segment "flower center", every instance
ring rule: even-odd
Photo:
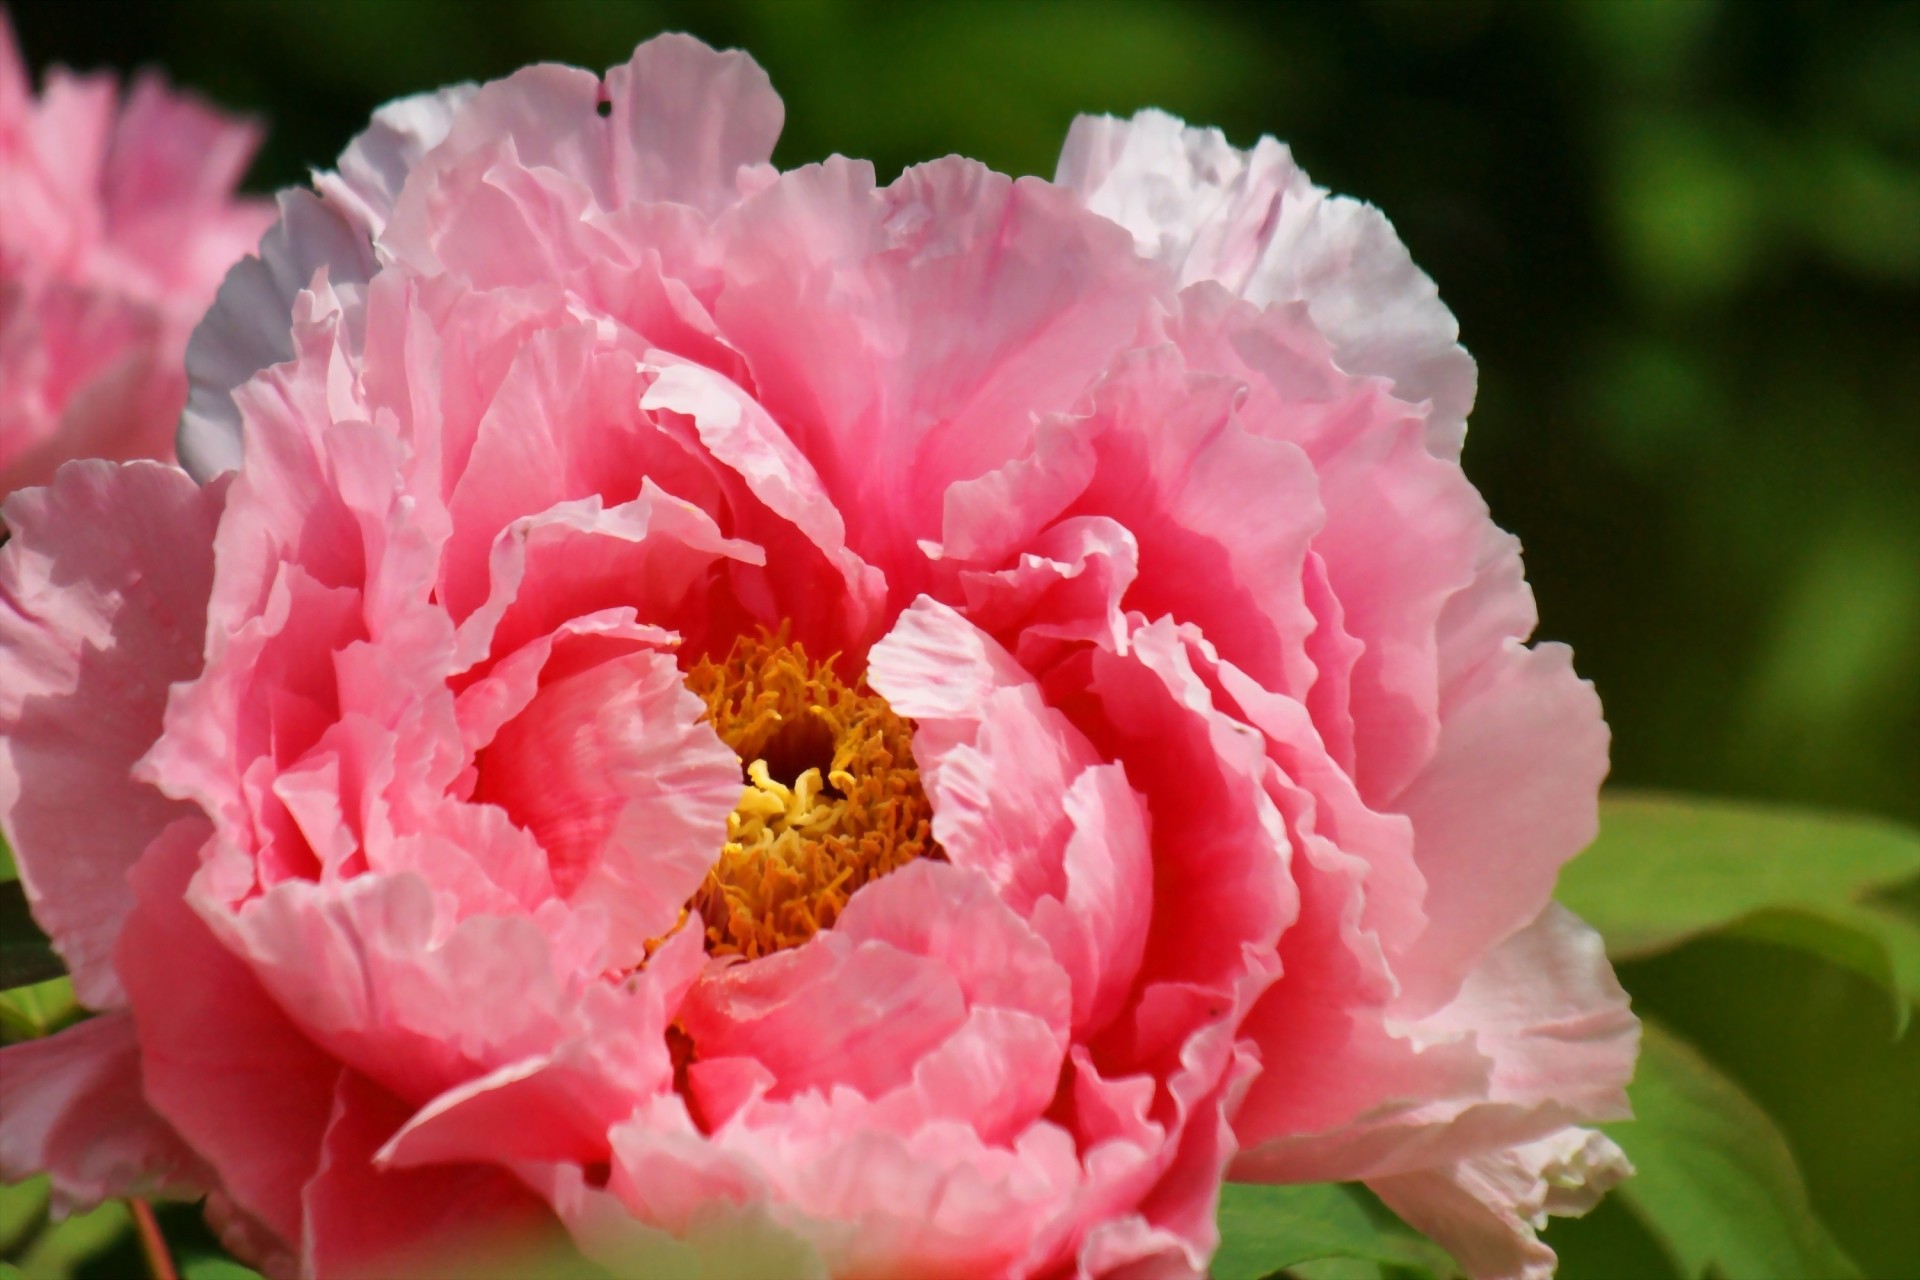
[[[910,752],[912,725],[858,679],[849,685],[833,671],[834,657],[813,663],[799,643],[786,643],[784,627],[779,634],[738,638],[723,664],[703,658],[684,680],[707,704],[710,723],[743,762],[745,790],[728,823],[726,844],[688,905],[702,913],[708,953],[753,958],[798,945],[833,924],[855,890],[921,856],[941,856],[930,832],[931,811]]]

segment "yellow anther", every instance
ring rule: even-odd
[[[834,657],[813,664],[799,643],[788,643],[784,626],[778,634],[738,639],[723,664],[705,658],[686,676],[686,684],[707,703],[710,723],[743,760],[745,788],[728,822],[726,845],[687,907],[702,913],[709,953],[753,958],[796,945],[833,924],[855,890],[918,857],[941,855],[930,833],[930,811],[910,750],[912,726],[859,680],[847,684],[833,671]]]

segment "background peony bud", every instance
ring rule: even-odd
[[[0,495],[48,480],[61,462],[77,457],[173,459],[173,433],[187,394],[182,360],[188,336],[230,265],[253,249],[274,215],[266,201],[235,199],[233,193],[259,141],[259,129],[168,88],[156,73],[142,74],[122,100],[110,75],[49,71],[37,99],[4,12],[0,12]]]

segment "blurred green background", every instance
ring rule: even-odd
[[[662,28],[748,49],[768,68],[789,109],[782,166],[841,152],[875,159],[884,176],[913,161],[958,151],[1014,173],[1048,173],[1072,114],[1160,106],[1249,144],[1262,132],[1287,140],[1316,181],[1383,207],[1452,308],[1482,374],[1465,463],[1502,524],[1522,536],[1548,637],[1569,640],[1609,707],[1618,782],[1862,809],[1920,823],[1920,105],[1920,4],[1752,3],[1212,2],[884,3],[829,0],[482,2],[475,0],[158,0],[105,4],[63,0],[12,7],[30,64],[165,68],[176,81],[262,118],[272,131],[249,184],[266,191],[329,162],[374,106],[390,97],[552,58],[601,69]],[[1803,1161],[1817,1208],[1871,1276],[1920,1276],[1920,1034],[1893,1043],[1884,997],[1850,974],[1751,942],[1707,941],[1622,971],[1637,1000],[1686,1034],[1776,1116]],[[1604,1208],[1594,1220],[1553,1231],[1571,1275],[1659,1274],[1624,1214]]]

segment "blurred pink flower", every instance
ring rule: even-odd
[[[173,434],[187,394],[182,359],[188,335],[206,309],[227,269],[253,249],[274,217],[270,202],[233,199],[234,189],[259,141],[258,129],[167,88],[157,74],[142,75],[122,104],[111,75],[51,71],[37,101],[4,11],[0,11],[0,495],[48,480],[61,462],[76,457],[173,459]]]
[[[1271,139],[1245,154],[1161,114],[1077,122],[1053,184],[945,158],[879,187],[863,162],[770,168],[783,107],[750,59],[663,36],[604,77],[555,65],[390,104],[231,276],[194,340],[178,470],[79,463],[5,508],[16,537],[0,558],[0,808],[34,906],[99,1018],[1,1055],[0,1174],[47,1168],[69,1201],[141,1188],[214,1192],[220,1230],[277,1272],[350,1275],[502,1222],[554,1220],[621,1272],[887,1277],[1204,1275],[1221,1179],[1363,1179],[1482,1276],[1543,1275],[1540,1214],[1584,1210],[1625,1168],[1617,1148],[1577,1124],[1622,1115],[1638,1030],[1593,933],[1548,900],[1558,866],[1591,838],[1608,739],[1597,701],[1558,645],[1525,646],[1535,615],[1517,555],[1456,463],[1475,375],[1449,316],[1377,211],[1314,188]]]

